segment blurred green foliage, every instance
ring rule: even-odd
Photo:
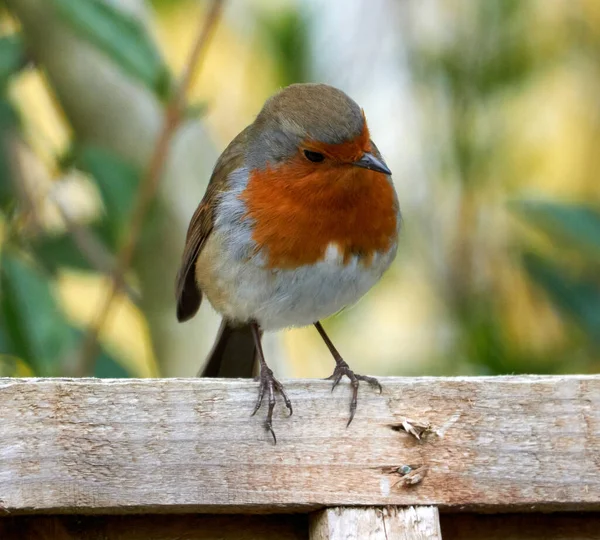
[[[260,19],[260,35],[265,43],[267,49],[275,66],[278,82],[282,87],[299,82],[307,82],[311,80],[310,67],[309,40],[309,22],[303,11],[297,5],[293,4],[286,9]]]
[[[87,145],[81,148],[76,157],[76,164],[79,169],[92,175],[95,179],[101,195],[105,213],[105,219],[101,222],[105,225],[104,230],[100,233],[102,237],[110,246],[115,247],[121,245],[125,229],[129,221],[136,194],[140,181],[140,172],[134,167],[112,152],[101,148]]]
[[[54,291],[57,274],[61,269],[98,270],[87,255],[80,250],[80,246],[69,229],[59,233],[47,231],[32,225],[36,220],[30,214],[35,205],[27,197],[27,189],[19,189],[19,171],[15,169],[13,156],[16,144],[27,144],[20,133],[18,118],[8,92],[11,81],[27,66],[27,56],[22,37],[16,34],[0,38],[0,204],[3,235],[0,256],[0,358],[1,374],[10,375],[18,372],[17,358],[26,364],[32,374],[40,376],[57,376],[71,373],[78,361],[83,332],[69,321],[57,302]],[[171,77],[154,41],[140,22],[107,3],[97,0],[53,0],[65,24],[104,53],[129,76],[148,86],[162,100],[169,95]],[[64,171],[74,167],[93,179],[101,196],[104,212],[86,231],[95,245],[110,254],[115,254],[121,245],[140,180],[140,171],[109,150],[87,144],[74,137],[68,159],[55,160]],[[102,377],[126,377],[134,374],[129,373],[120,359],[101,348],[94,366],[94,375]]]
[[[512,202],[513,211],[519,214],[530,223],[546,234],[549,239],[560,243],[562,249],[571,250],[572,254],[580,254],[589,261],[590,267],[593,263],[597,264],[600,259],[600,209],[591,205],[559,203],[545,200],[523,200]]]
[[[101,0],[53,0],[64,21],[83,38],[89,41],[105,53],[127,73],[145,84],[163,98],[168,98],[171,86],[171,79],[169,71],[162,59],[154,41],[149,35],[141,22],[118,8]]]
[[[503,319],[504,303],[511,300],[503,296],[493,278],[484,286],[478,268],[494,265],[487,259],[498,254],[487,247],[476,233],[481,217],[477,201],[489,201],[489,190],[498,189],[499,180],[510,177],[502,151],[511,135],[506,118],[496,112],[506,97],[518,93],[540,71],[557,58],[558,46],[549,47],[543,53],[532,37],[532,5],[518,0],[491,0],[487,2],[455,2],[450,5],[462,10],[462,16],[454,16],[441,46],[431,46],[416,39],[410,51],[410,62],[419,89],[434,102],[429,139],[438,140],[440,133],[445,133],[444,143],[432,151],[437,168],[430,172],[437,178],[461,183],[461,194],[456,210],[456,256],[449,260],[448,281],[441,288],[459,336],[456,347],[447,355],[445,371],[452,373],[458,356],[460,361],[471,365],[475,372],[485,374],[520,373],[555,373],[578,369],[592,369],[594,352],[581,364],[565,362],[565,350],[546,351],[540,354],[511,340]],[[561,265],[545,254],[536,253],[531,246],[519,247],[518,260],[534,286],[542,290],[560,314],[574,323],[573,333],[585,332],[585,345],[575,336],[570,342],[584,347],[597,342],[600,335],[599,318],[600,269],[597,249],[600,241],[598,208],[523,199],[509,206],[533,226],[545,231],[554,243],[560,242]],[[582,258],[587,261],[585,272],[577,275],[564,265],[567,251],[572,259]],[[503,256],[508,260],[512,255],[507,252]]]
[[[476,227],[477,213],[473,207],[488,187],[507,175],[496,150],[510,137],[505,118],[493,113],[502,97],[523,87],[551,58],[538,50],[530,35],[531,5],[519,0],[494,0],[472,3],[467,16],[454,18],[455,26],[439,48],[419,43],[409,51],[411,72],[424,96],[434,95],[442,110],[433,107],[431,163],[438,164],[433,176],[459,185],[455,255],[448,263],[447,280],[441,298],[460,334],[443,370],[451,372],[450,362],[471,367],[474,373],[552,373],[592,369],[600,351],[600,210],[599,206],[526,199],[510,202],[509,210],[548,239],[552,249],[545,249],[521,236],[514,237],[518,262],[534,288],[556,308],[571,335],[571,348],[539,353],[519,346],[510,339],[501,314],[505,300],[492,288],[481,288],[472,262],[489,256],[472,232]],[[26,51],[27,36],[16,34],[0,37],[0,219],[2,244],[0,250],[0,375],[19,374],[18,358],[37,376],[67,375],[77,363],[83,330],[69,321],[56,299],[56,279],[63,268],[98,272],[97,264],[83,251],[72,230],[50,231],[36,226],[31,206],[14,163],[15,144],[26,145],[16,109],[10,97],[10,85],[26,69],[45,69],[31,64]],[[157,44],[138,20],[103,0],[53,0],[62,23],[109,58],[124,74],[150,90],[164,103],[173,89],[172,78]],[[122,244],[142,172],[114,152],[73,137],[68,157],[55,160],[60,173],[76,168],[93,181],[102,202],[103,213],[85,227],[94,245],[113,257]],[[278,85],[313,80],[309,41],[311,19],[296,3],[258,18],[259,38],[273,61]],[[103,349],[97,358],[93,374],[103,377],[131,377],[122,359]],[[582,54],[598,55],[600,41],[581,37]],[[447,144],[439,143],[440,122],[447,123]],[[204,113],[204,104],[186,110],[190,116]],[[480,130],[482,110],[486,115],[486,131]],[[148,220],[145,236],[152,235],[152,220]],[[156,0],[164,8],[172,4]]]
[[[411,52],[411,64],[418,81],[433,88],[440,88],[448,101],[444,116],[450,124],[449,146],[442,157],[446,168],[457,168],[459,181],[469,188],[476,188],[478,184],[492,178],[488,171],[496,165],[492,158],[495,150],[507,134],[501,118],[491,117],[483,138],[478,127],[482,111],[491,110],[502,93],[516,90],[535,74],[542,59],[534,53],[528,31],[531,21],[527,14],[528,4],[517,0],[491,0],[487,2],[466,3],[470,8],[469,16],[457,17],[452,39],[442,47],[429,49],[426,45]]]
[[[519,213],[523,218],[546,235],[554,243],[558,253],[553,256],[539,254],[528,249],[523,250],[522,259],[524,268],[536,284],[545,291],[552,303],[571,320],[577,331],[584,333],[586,345],[600,353],[600,206],[595,208],[588,205],[578,204],[568,204],[537,200],[522,200],[513,204],[514,211]]]
[[[37,375],[44,376],[58,375],[64,355],[73,347],[73,335],[64,317],[59,308],[46,276],[18,255],[5,250],[2,257],[2,294],[1,305],[4,325],[8,332],[7,352],[24,360]]]
[[[0,86],[4,92],[9,80],[12,75],[20,70],[27,62],[24,45],[20,35],[15,34],[6,36],[0,38]]]

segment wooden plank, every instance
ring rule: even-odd
[[[294,515],[284,515],[254,516],[240,515],[154,515],[132,516],[23,516],[0,519],[0,539],[5,540],[189,540],[306,540],[308,536],[308,516],[300,514]]]
[[[273,418],[279,441],[275,447],[263,427],[261,414],[250,417],[257,390],[255,381],[239,380],[164,379],[130,380],[0,379],[0,504],[7,512],[124,513],[129,512],[224,512],[235,513],[307,511],[329,506],[441,505],[444,509],[491,509],[495,511],[600,510],[600,376],[565,377],[431,378],[383,379],[383,395],[362,387],[355,421],[346,429],[350,388],[344,383],[332,394],[329,381],[286,380],[287,391],[294,404],[294,416],[288,417],[280,403]],[[416,427],[430,423],[432,431],[418,439],[405,432],[407,416]]]
[[[387,540],[391,539],[404,540],[442,540],[438,510],[434,507],[413,507],[401,508],[393,507],[373,508],[340,507],[327,509],[311,514],[309,540]]]
[[[520,514],[497,514],[493,515],[475,514],[441,514],[441,527],[444,540],[600,540],[600,513],[587,513],[576,513],[544,514],[540,513]]]

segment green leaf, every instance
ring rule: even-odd
[[[4,355],[0,352],[0,377],[14,377],[17,375],[18,365],[18,360],[15,356]]]
[[[13,106],[8,100],[0,98],[0,127],[3,129],[15,129],[19,127],[20,123],[20,119],[18,114],[16,110]]]
[[[581,249],[587,254],[600,258],[600,208],[579,204],[566,204],[540,200],[523,200],[511,202],[511,206],[514,210],[523,216],[532,224],[539,228],[553,239],[557,238],[569,246]]]
[[[275,63],[278,85],[285,86],[293,83],[304,82],[310,80],[310,69],[311,61],[309,49],[310,35],[308,22],[299,7],[293,7],[288,9],[278,10],[275,15],[259,20],[260,28],[260,35],[265,41],[271,57]]]
[[[21,36],[17,35],[0,37],[0,88],[5,89],[10,77],[26,65],[27,61],[25,50]]]
[[[90,145],[82,148],[79,152],[76,161],[79,167],[90,174],[95,178],[105,206],[107,220],[105,224],[108,243],[113,247],[119,245],[124,229],[128,224],[140,178],[139,170],[109,150]]]
[[[94,377],[105,378],[128,378],[132,376],[123,366],[121,362],[110,353],[100,344],[100,350],[96,358],[93,375]],[[83,330],[74,326],[70,326],[70,331],[77,346],[82,343],[86,336]],[[76,346],[76,351],[78,350]]]
[[[0,208],[6,208],[14,199],[14,188],[11,176],[11,168],[7,145],[9,138],[13,133],[19,124],[19,119],[17,114],[11,103],[4,99],[0,98]]]
[[[8,336],[7,330],[4,324],[0,324],[0,355],[15,355],[15,349],[9,335]],[[0,313],[0,321],[3,319]],[[1,299],[1,292],[0,297]]]
[[[83,255],[75,244],[71,236],[67,234],[61,234],[63,235],[38,237],[31,242],[29,246],[36,257],[48,271],[54,273],[61,267],[68,267],[80,270],[95,270]]]
[[[94,377],[103,378],[128,378],[132,376],[122,365],[119,361],[103,350],[97,358],[94,371]]]
[[[38,236],[29,241],[27,245],[36,258],[47,271],[53,274],[62,267],[66,267],[86,271],[98,271],[98,266],[92,264],[79,248],[70,233],[63,233]],[[101,239],[107,239],[107,224],[96,223],[86,226],[86,231],[89,236],[86,240],[93,244],[87,247],[95,251],[98,258],[102,257],[102,251],[109,255],[109,250]],[[106,260],[107,267],[111,262]],[[103,272],[106,268],[100,268]]]
[[[44,376],[57,375],[65,353],[73,346],[73,339],[68,325],[52,293],[49,279],[23,260],[10,252],[3,252],[1,270],[2,294],[0,301],[0,313],[2,317],[2,324],[14,348],[14,354],[25,361],[37,375]]]
[[[575,277],[550,261],[534,253],[526,252],[523,256],[523,264],[530,277],[541,287],[545,290],[549,298],[558,309],[572,318],[589,336],[596,344],[600,344],[600,285],[592,280],[581,277]]]
[[[169,71],[161,58],[157,48],[142,22],[118,8],[103,0],[53,0],[60,15],[78,35],[92,43],[106,54],[126,72],[142,82],[164,99],[168,96],[171,85]]]

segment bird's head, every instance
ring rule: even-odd
[[[360,107],[342,91],[324,84],[295,84],[285,88],[267,101],[252,126],[249,141],[247,159],[250,170],[278,170],[287,177],[304,178],[310,177],[325,178],[345,178],[366,170],[391,175],[390,171],[371,140],[364,113]]]

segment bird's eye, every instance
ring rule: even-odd
[[[320,153],[312,151],[306,150],[304,150],[304,154],[306,158],[310,161],[315,163],[322,162],[324,159],[324,155]]]

